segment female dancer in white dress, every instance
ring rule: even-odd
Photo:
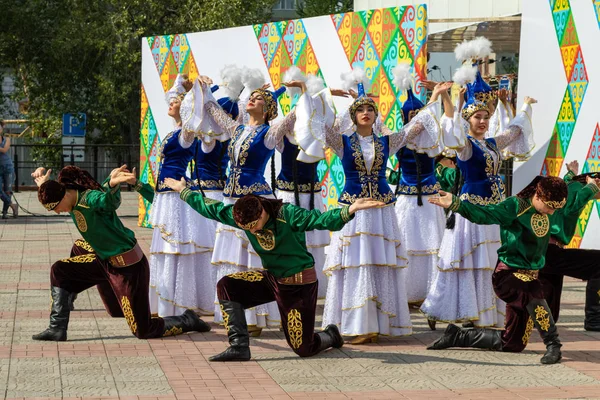
[[[384,136],[375,135],[374,128],[377,117],[377,104],[364,93],[362,72],[354,70],[354,79],[358,84],[358,96],[350,108],[348,113],[332,122],[327,90],[315,97],[303,96],[304,102],[298,105],[298,120],[295,132],[300,146],[308,156],[317,157],[323,154],[322,143],[331,148],[342,161],[346,179],[345,187],[339,198],[339,204],[351,204],[359,198],[370,198],[386,203],[384,207],[360,212],[339,232],[333,233],[324,268],[329,278],[323,318],[323,327],[333,323],[339,326],[343,335],[355,337],[351,344],[360,344],[377,341],[379,334],[395,336],[410,334],[412,330],[405,288],[406,255],[400,244],[400,234],[394,207],[395,197],[387,183],[385,176],[387,158],[407,144],[416,149],[430,147],[439,137],[439,124],[427,113],[420,114],[400,132],[392,133],[383,126]],[[355,125],[348,135],[342,135],[348,114]],[[314,137],[317,126],[321,127],[321,137]],[[303,107],[309,108],[306,112],[300,112]],[[306,130],[302,125],[310,125]]]
[[[200,77],[185,100],[184,130],[190,130],[203,137],[204,142],[211,139],[202,128],[208,119],[220,129],[221,139],[231,139],[228,148],[230,170],[223,193],[225,204],[233,204],[239,197],[249,194],[272,197],[273,193],[264,176],[267,163],[272,156],[277,145],[282,142],[284,135],[292,133],[296,115],[293,110],[280,122],[271,126],[268,122],[278,117],[277,97],[286,90],[283,87],[274,92],[263,89],[252,90],[246,106],[249,122],[244,125],[231,119],[217,104],[208,87],[212,82],[209,78]],[[240,273],[240,279],[252,279],[253,274],[243,274],[252,268],[262,268],[260,258],[252,252],[244,232],[238,229],[218,224],[212,263],[217,267],[216,281],[226,275]],[[265,326],[279,326],[280,322],[279,312],[274,302],[246,310],[246,316],[252,336],[258,336]],[[215,322],[222,322],[221,313],[215,312]],[[213,291],[213,300],[216,295],[216,287]]]
[[[214,237],[205,233],[211,229],[212,223],[198,214],[173,191],[163,183],[166,178],[180,179],[184,176],[191,188],[194,182],[186,175],[188,165],[193,160],[196,143],[195,135],[182,131],[180,111],[182,99],[192,84],[182,75],[177,76],[174,86],[165,94],[169,108],[168,114],[175,120],[176,129],[163,139],[159,152],[161,160],[150,217],[150,222],[153,228],[153,235],[150,251],[150,298],[151,312],[162,317],[178,315],[188,309],[207,315],[213,314],[215,282],[211,275],[211,251],[214,245]]]
[[[473,224],[459,215],[450,215],[448,228],[441,243],[439,271],[421,308],[430,321],[471,321],[476,326],[504,326],[505,303],[497,298],[492,287],[492,275],[497,259],[497,250],[500,245],[500,233],[498,227]],[[445,145],[456,150],[459,175],[455,183],[455,190],[460,193],[460,199],[479,205],[496,204],[505,198],[505,187],[499,172],[503,155],[527,155],[534,147],[532,130],[530,120],[532,99],[526,97],[523,109],[511,122],[506,130],[492,138],[486,138],[491,113],[488,104],[493,95],[491,88],[483,80],[478,71],[474,71],[475,82],[467,86],[467,103],[458,107],[453,121],[443,116]],[[435,323],[431,322],[430,326],[435,330]],[[468,125],[468,135],[464,130]],[[476,68],[466,66],[462,68]]]

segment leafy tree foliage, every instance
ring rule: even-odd
[[[333,0],[305,0],[297,2],[297,13],[300,18],[304,18],[341,13],[344,13],[353,11],[353,0],[343,0],[339,1]]]

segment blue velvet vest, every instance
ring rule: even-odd
[[[188,148],[183,148],[179,143],[178,139],[181,129],[177,129],[167,135],[162,142],[159,150],[160,160],[158,175],[158,181],[156,187],[156,192],[160,193],[173,191],[163,183],[166,178],[171,178],[179,180],[183,177],[185,178],[189,187],[193,186],[192,182],[186,175],[187,168],[194,156],[195,143]]]
[[[420,165],[420,171],[421,193],[424,195],[436,194],[440,188],[439,184],[436,179],[435,172],[434,159],[429,157],[427,154],[417,153],[405,147],[404,147],[396,154],[400,164],[401,176],[396,194],[411,195],[417,195],[417,185],[418,181],[417,174],[417,166],[415,156],[418,160]]]
[[[498,174],[501,164],[500,160],[496,169],[494,163],[491,152],[495,152],[501,161],[501,155],[496,145],[495,139],[491,138],[485,139],[485,145],[470,136],[467,136],[471,143],[472,147],[472,157],[467,161],[463,161],[457,158],[457,164],[460,169],[464,182],[461,191],[460,199],[475,204],[480,205],[497,204],[504,200],[505,196],[505,188],[504,183]]]
[[[359,198],[371,198],[388,204],[393,203],[396,199],[387,182],[386,177],[386,164],[389,157],[389,137],[385,136],[379,137],[374,135],[375,154],[373,164],[370,173],[367,172],[362,150],[357,133],[355,131],[351,136],[343,136],[344,153],[341,161],[345,175],[345,184],[344,189],[339,198],[338,203],[345,205],[349,205],[355,202]]]
[[[284,146],[281,159],[281,169],[276,182],[278,190],[294,192],[294,185],[297,184],[299,193],[312,193],[321,191],[321,186],[316,171],[316,164],[311,164],[295,161],[298,154],[298,146],[292,144],[285,136],[283,140]],[[296,164],[296,183],[294,180],[294,161]]]
[[[229,158],[226,151],[229,141],[223,142],[216,141],[214,148],[211,152],[205,153],[202,149],[201,143],[197,140],[195,154],[195,169],[192,176],[195,186],[193,190],[199,189],[211,191],[220,191],[224,189],[227,165]]]
[[[266,166],[274,151],[267,148],[264,143],[264,139],[269,129],[269,125],[262,125],[253,130],[243,141],[237,162],[236,163],[234,155],[235,143],[238,141],[244,130],[244,126],[240,125],[234,134],[228,146],[228,151],[230,163],[230,170],[223,193],[225,197],[233,197],[237,198],[248,194],[263,195],[268,195],[273,193],[264,176]]]

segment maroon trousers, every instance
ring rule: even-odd
[[[506,312],[505,329],[502,334],[502,339],[503,351],[510,352],[520,352],[524,350],[528,342],[534,326],[533,321],[530,317],[526,307],[533,299],[544,299],[544,293],[540,281],[531,274],[531,271],[517,269],[509,267],[502,262],[498,262],[492,277],[493,288],[496,294],[499,298],[507,303],[506,308]]]
[[[240,303],[244,309],[275,301],[277,302],[281,317],[282,326],[287,342],[294,352],[302,357],[307,357],[318,353],[321,342],[320,338],[314,332],[318,287],[318,281],[305,284],[282,284],[269,272],[262,270],[252,270],[224,276],[217,284],[217,295],[219,299]]]
[[[99,259],[87,242],[80,239],[75,242],[72,249],[70,258],[57,261],[51,267],[51,285],[58,287],[72,293],[79,293],[96,285],[107,310],[112,317],[125,317],[133,334],[140,339],[162,337],[164,333],[164,321],[160,318],[151,318],[149,302],[149,265],[145,256],[137,263],[128,267],[118,268],[112,267],[108,261]]]

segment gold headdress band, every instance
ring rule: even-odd
[[[349,109],[349,112],[352,120],[354,124],[356,124],[356,120],[355,115],[358,108],[359,107],[363,105],[368,105],[373,107],[375,111],[375,115],[377,118],[378,113],[378,109],[377,105],[374,100],[369,97],[365,96],[360,96],[362,97],[357,98],[352,104]]]
[[[263,98],[265,102],[267,109],[267,113],[268,121],[275,119],[277,117],[278,113],[277,103],[273,96],[271,92],[261,89],[257,89],[252,91],[251,95],[255,93],[259,93]]]
[[[260,218],[258,219],[250,222],[246,224],[242,224],[236,221],[236,224],[241,228],[244,230],[250,230],[256,226],[260,219]]]
[[[490,112],[489,108],[486,102],[479,101],[475,101],[475,102],[470,104],[466,107],[463,108],[461,112],[462,116],[463,119],[467,120],[475,114],[476,112],[481,111],[485,111]]]
[[[552,200],[546,201],[542,200],[544,204],[553,209],[559,209],[563,208],[566,204],[566,198],[562,198],[564,199],[560,201],[550,201]]]
[[[51,211],[61,202],[59,201],[56,202],[46,203],[42,205],[46,208],[47,211]]]

